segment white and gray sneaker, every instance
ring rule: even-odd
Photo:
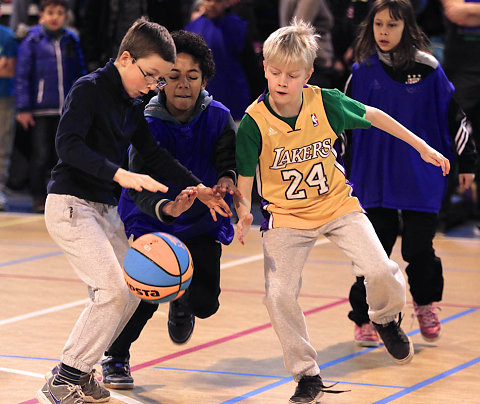
[[[68,384],[54,385],[53,383],[54,377],[51,377],[45,384],[42,389],[38,390],[36,397],[40,404],[85,404],[83,393],[79,385]]]
[[[84,396],[83,399],[85,403],[95,403],[106,402],[110,400],[110,392],[101,385],[99,381],[95,375],[97,370],[93,369],[90,373],[80,377],[80,385],[82,392]],[[60,365],[57,365],[50,371],[45,374],[45,379],[48,380],[58,374]]]

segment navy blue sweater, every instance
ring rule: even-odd
[[[145,163],[160,175],[167,173],[171,181],[183,186],[196,185],[202,182],[179,163],[164,149],[159,148],[151,135],[143,114],[145,104],[139,99],[130,99],[124,88],[119,73],[112,58],[105,66],[79,79],[74,85],[66,98],[64,108],[56,134],[56,148],[59,160],[52,172],[52,176],[47,188],[48,193],[72,195],[89,201],[117,205],[113,178],[116,172],[124,163],[128,147],[131,143],[144,159]]]

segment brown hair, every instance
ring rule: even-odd
[[[121,42],[117,56],[118,59],[124,51],[128,51],[132,56],[138,59],[154,54],[158,55],[168,62],[175,63],[176,51],[172,37],[166,28],[156,23],[149,21],[143,17],[136,20],[128,30]]]
[[[389,10],[391,18],[395,20],[403,20],[404,24],[404,29],[400,42],[394,50],[396,56],[392,60],[393,66],[397,68],[406,68],[414,63],[416,49],[429,52],[428,39],[416,22],[414,11],[412,6],[409,0],[376,0],[371,7],[367,16],[361,24],[359,28],[358,37],[354,51],[354,60],[359,63],[363,62],[376,52],[377,47],[374,36],[373,29],[374,20],[377,13],[385,9]]]

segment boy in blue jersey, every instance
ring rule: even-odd
[[[236,128],[228,109],[213,99],[205,90],[206,82],[216,73],[211,51],[203,38],[198,34],[185,31],[172,32],[177,52],[177,60],[172,69],[165,77],[168,84],[146,107],[145,116],[155,140],[206,184],[229,194],[236,192],[235,145]],[[190,251],[195,269],[191,284],[184,295],[170,304],[168,323],[169,336],[174,343],[185,344],[193,332],[195,317],[204,318],[212,316],[219,309],[221,244],[229,245],[235,235],[229,217],[223,217],[216,222],[212,221],[208,209],[198,202],[194,202],[192,207],[174,220],[172,215],[162,215],[162,207],[181,190],[165,176],[158,177],[141,158],[133,147],[130,153],[130,169],[136,172],[147,173],[168,186],[170,190],[164,194],[156,194],[146,191],[134,192],[123,189],[119,204],[119,213],[124,223],[127,236],[136,238],[144,234],[158,231],[171,233],[183,241]],[[134,387],[129,368],[129,352],[131,344],[137,339],[145,325],[157,309],[158,305],[142,301],[121,334],[108,349],[102,362],[104,384],[109,388],[129,389]],[[227,195],[227,202],[231,201],[231,196]]]
[[[371,224],[365,216],[358,200],[353,196],[338,155],[339,136],[346,128],[367,128],[373,125],[405,141],[417,150],[425,161],[440,167],[444,175],[449,172],[449,163],[447,159],[381,110],[356,102],[336,90],[328,90],[306,85],[312,73],[317,49],[316,35],[312,26],[301,21],[294,21],[292,26],[282,28],[271,34],[264,44],[264,67],[268,85],[268,93],[264,93],[248,108],[237,133],[237,150],[238,188],[245,198],[236,205],[238,215],[237,234],[242,244],[252,221],[250,201],[254,174],[264,202],[263,209],[267,220],[263,224],[264,265],[266,293],[265,302],[274,329],[282,345],[285,366],[298,384],[290,403],[314,403],[325,391],[334,393],[323,385],[316,359],[316,351],[310,343],[303,313],[297,301],[302,282],[302,269],[318,237],[323,235],[339,246],[354,263],[354,273],[365,275],[370,316],[380,333],[388,353],[397,364],[409,363],[414,354],[413,345],[396,320],[405,303],[405,280],[398,265],[388,258]]]
[[[119,334],[141,301],[130,292],[124,280],[121,264],[129,247],[123,224],[117,212],[116,185],[140,191],[146,189],[152,192],[165,192],[169,189],[148,175],[131,172],[121,168],[131,143],[156,175],[166,174],[171,181],[182,186],[196,186],[196,190],[188,189],[180,196],[179,207],[188,205],[188,196],[196,196],[207,205],[213,218],[218,214],[225,216],[231,214],[229,207],[221,197],[180,164],[164,149],[158,147],[151,135],[143,114],[144,106],[140,97],[155,89],[166,86],[164,75],[169,73],[175,61],[175,47],[169,32],[160,25],[139,18],[130,28],[123,39],[116,60],[112,59],[102,68],[77,80],[67,97],[56,135],[56,144],[59,161],[53,170],[48,187],[45,215],[47,230],[53,239],[62,249],[77,274],[87,285],[91,299],[77,321],[64,348],[61,363],[55,368],[42,389],[38,391],[37,397],[41,404],[55,403],[76,404],[107,401],[110,393],[99,385],[92,369]],[[162,208],[167,215],[178,215],[175,202],[169,202]]]

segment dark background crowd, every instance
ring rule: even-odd
[[[219,100],[232,110],[232,114],[237,123],[241,118],[241,113],[234,113],[237,108],[240,112],[264,90],[266,83],[263,77],[262,64],[262,44],[271,32],[288,23],[295,16],[311,22],[321,37],[321,49],[315,63],[315,71],[309,83],[326,88],[336,88],[343,90],[353,62],[352,47],[354,43],[358,26],[367,14],[372,0],[129,0],[67,0],[66,28],[78,36],[85,71],[90,72],[103,65],[111,58],[115,58],[120,41],[130,25],[139,17],[144,16],[163,25],[170,31],[185,29],[202,33],[204,26],[197,23],[199,17],[204,16],[214,21],[224,14],[239,17],[229,22],[235,26],[228,32],[220,30],[231,47],[223,55],[214,36],[206,39],[213,52],[217,69],[217,84],[213,79],[209,90]],[[39,148],[32,141],[32,127],[18,124],[18,115],[9,168],[0,200],[0,210],[31,210],[39,213],[43,211],[44,194],[32,194],[32,158]],[[443,64],[445,46],[451,38],[452,27],[457,26],[445,15],[441,0],[411,0],[415,10],[418,23],[430,39],[432,53]],[[12,0],[1,2],[0,24],[11,28],[19,45],[30,35],[29,31],[39,23],[39,1]],[[460,195],[452,190],[440,224],[447,228],[480,214],[475,205],[477,197],[474,189]],[[33,202],[26,206],[14,206],[9,196],[21,192],[31,194]],[[243,92],[231,89],[243,79],[248,83]],[[472,67],[480,81],[480,68],[475,61]],[[471,63],[468,55],[462,60],[456,60],[457,65]],[[56,158],[54,151],[47,166],[52,167]],[[221,88],[230,89],[223,98],[219,93]],[[225,74],[226,70],[237,72],[234,76]],[[479,115],[469,111],[466,106],[466,114]],[[21,59],[22,46],[18,52]]]

